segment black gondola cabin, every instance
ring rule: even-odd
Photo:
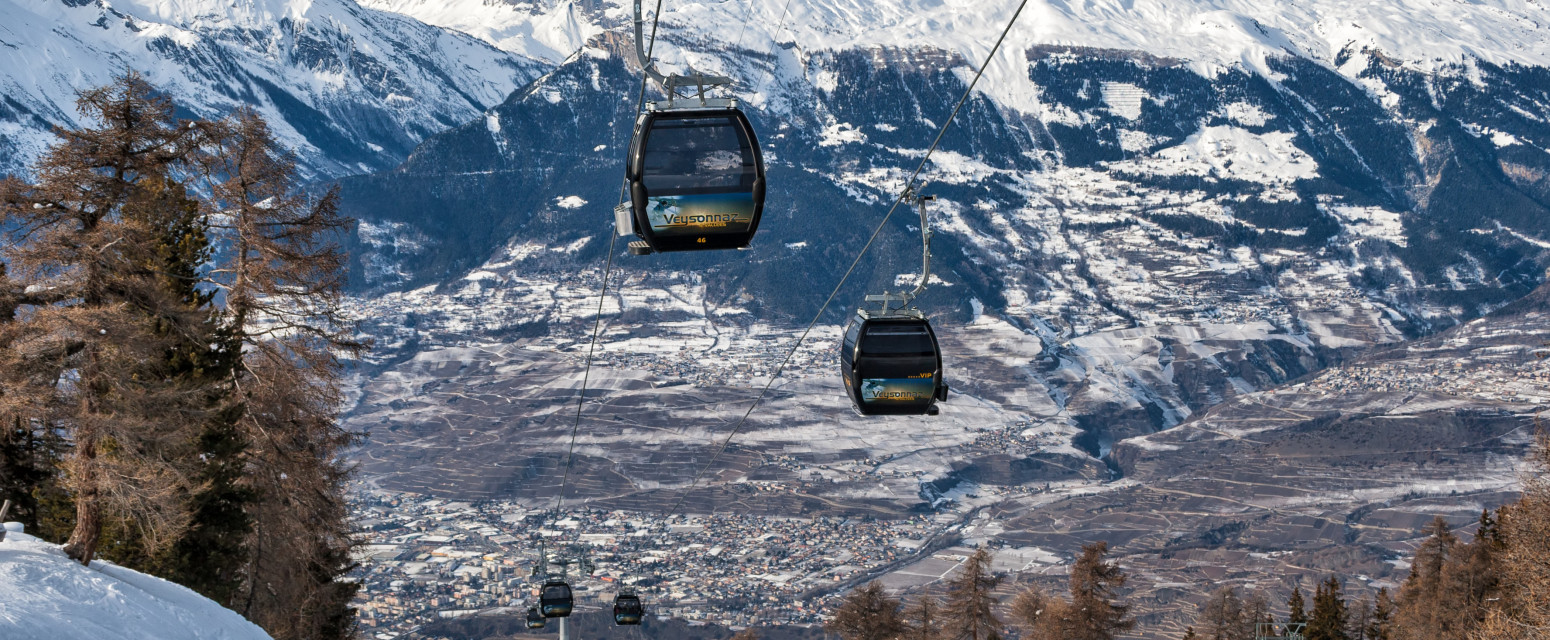
[[[570,616],[573,608],[573,598],[571,588],[562,580],[550,579],[542,586],[540,594],[540,606],[542,615],[547,618],[566,617]]]
[[[630,227],[654,252],[746,248],[758,229],[765,196],[765,173],[757,138],[746,116],[735,107],[659,110],[647,110],[637,121],[625,168],[630,200]]]
[[[638,596],[626,593],[617,595],[614,605],[614,618],[617,625],[640,625],[644,614],[643,604]]]
[[[544,628],[546,624],[546,620],[542,614],[540,614],[537,607],[529,607],[526,616],[526,627],[529,629],[540,629]]]
[[[880,313],[859,310],[846,328],[841,351],[841,372],[845,388],[857,411],[864,415],[936,415],[935,401],[946,401],[948,388],[942,377],[942,362],[936,337],[928,321],[916,311]]]

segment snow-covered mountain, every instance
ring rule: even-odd
[[[921,302],[940,323],[961,323],[988,316],[1010,323],[1032,344],[1020,369],[1092,456],[1101,457],[1116,440],[1173,426],[1238,394],[1269,388],[1340,361],[1356,350],[1427,334],[1499,307],[1537,287],[1550,256],[1550,70],[1545,43],[1550,12],[1538,3],[1299,5],[1033,2],[926,170],[937,228],[934,274],[942,280]],[[691,333],[809,318],[848,265],[943,122],[1006,15],[960,2],[794,3],[744,3],[667,3],[661,51],[666,62],[734,75],[765,147],[770,189],[764,222],[750,250],[618,259],[628,289],[608,311],[624,333],[685,321]],[[538,19],[560,13],[610,30],[479,118],[426,141],[396,170],[343,180],[346,212],[362,220],[356,255],[360,283],[376,291],[436,285],[370,301],[370,322],[383,325],[383,348],[572,334],[578,299],[591,294],[607,243],[639,74],[619,3],[515,5]],[[912,215],[898,215],[828,311],[836,324],[863,294],[908,283],[920,267]],[[715,380],[716,366],[692,359],[663,367]],[[626,340],[618,357],[654,358]],[[522,11],[501,8],[514,33]],[[972,379],[953,386],[974,394]]]
[[[357,314],[378,342],[348,424],[371,433],[361,466],[375,486],[460,500],[507,500],[548,507],[569,477],[568,503],[651,513],[686,496],[689,512],[803,516],[944,509],[966,519],[985,506],[977,539],[1066,553],[1102,538],[1145,576],[1134,593],[1150,634],[1177,637],[1202,563],[1231,568],[1228,579],[1288,592],[1298,567],[1396,584],[1395,562],[1433,512],[1469,519],[1508,496],[1528,414],[1548,396],[1541,367],[1517,366],[1538,330],[1491,333],[1550,265],[1550,12],[1539,2],[1033,2],[925,171],[936,231],[933,287],[921,301],[936,326],[953,395],[936,418],[851,417],[834,368],[840,321],[866,293],[909,285],[920,266],[914,212],[897,214],[745,425],[742,413],[862,246],[946,117],[1014,3],[834,1],[667,2],[659,51],[666,64],[732,75],[764,144],[770,190],[763,224],[749,251],[617,257],[606,297],[597,292],[639,76],[622,2],[423,5],[405,0],[383,5],[514,48],[504,34],[545,34],[548,49],[585,40],[583,48],[482,116],[426,141],[396,170],[341,180],[347,213],[359,217]],[[1501,340],[1399,364],[1339,367],[1377,344],[1403,353],[1418,337],[1484,315],[1443,337],[1488,332]],[[597,308],[604,313],[584,403],[575,402]],[[1064,568],[1016,562],[1012,569],[1063,581]],[[705,466],[737,424],[736,443],[712,470]],[[1375,472],[1362,456],[1394,454]],[[1541,311],[1513,321],[1542,327]]]
[[[395,166],[424,138],[472,118],[541,72],[544,64],[524,56],[502,51],[462,33],[430,26],[394,13],[366,9],[349,0],[0,0],[0,173],[21,171],[52,140],[51,127],[80,124],[73,102],[78,90],[108,83],[125,69],[137,69],[193,116],[218,117],[241,103],[258,107],[287,145],[297,148],[307,169],[318,178],[370,171]]]
[[[68,558],[58,545],[49,544],[22,532],[20,523],[4,523],[8,531],[0,545],[0,636],[9,640],[270,640],[269,634],[236,613],[180,585],[99,560],[86,567]]]

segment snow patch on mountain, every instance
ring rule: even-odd
[[[450,2],[443,0],[360,0],[361,6],[406,15],[426,23],[470,34],[504,50],[530,57],[558,63],[580,48],[585,42],[603,30],[573,0],[526,2],[482,1]]]
[[[57,546],[23,533],[20,523],[4,523],[7,530],[0,549],[0,637],[17,639],[82,640],[271,640],[261,628],[233,612],[183,586],[99,560],[86,567],[72,560]]]
[[[1189,175],[1236,179],[1269,184],[1282,184],[1318,176],[1318,163],[1293,144],[1294,133],[1280,131],[1256,134],[1241,128],[1228,126],[1211,126],[1200,129],[1180,144],[1163,150],[1150,157],[1119,164],[1120,168],[1160,175]]]
[[[996,59],[987,69],[979,89],[1021,113],[1040,113],[1039,90],[1027,77],[1024,53],[1033,48],[1080,47],[1144,52],[1160,58],[1182,60],[1207,78],[1233,68],[1253,70],[1276,79],[1265,59],[1288,55],[1306,57],[1354,75],[1361,67],[1339,64],[1372,56],[1424,72],[1470,59],[1550,67],[1550,6],[1531,0],[1487,0],[1471,3],[1422,0],[1358,3],[1323,0],[1290,4],[1250,0],[1097,0],[1082,3],[1036,0],[1029,3]],[[936,48],[954,53],[978,67],[1017,3],[992,8],[977,0],[816,0],[811,2],[684,0],[663,4],[654,56],[664,70],[696,69],[730,75],[738,80],[738,90],[751,105],[767,106],[797,79],[832,92],[833,78],[820,73],[805,80],[802,60],[816,52],[864,48]],[[634,16],[630,1],[520,0],[500,3],[481,0],[362,0],[365,6],[409,15],[426,22],[466,32],[511,52],[559,61],[605,30],[627,31]],[[1133,93],[1120,99],[1124,113],[1133,113],[1138,101]]]

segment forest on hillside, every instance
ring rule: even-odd
[[[301,191],[294,158],[255,112],[243,109],[217,120],[179,120],[175,106],[136,73],[126,72],[111,85],[80,93],[78,107],[90,127],[55,130],[58,140],[28,173],[0,180],[0,496],[14,504],[10,517],[84,565],[99,557],[182,584],[249,618],[279,640],[347,638],[355,634],[350,530],[344,484],[351,468],[340,455],[357,437],[339,427],[341,359],[366,349],[339,310],[346,258],[334,241],[350,222],[337,214],[337,195],[311,196]]]

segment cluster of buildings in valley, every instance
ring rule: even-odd
[[[1526,356],[1521,359],[1479,360],[1453,359],[1401,360],[1329,369],[1306,384],[1310,387],[1336,393],[1371,392],[1425,392],[1440,393],[1482,400],[1536,404],[1550,403],[1550,361]]]
[[[356,553],[361,589],[357,597],[358,619],[366,637],[391,640],[439,619],[504,607],[519,615],[538,602],[534,592],[542,580],[540,549],[548,549],[551,562],[558,555],[584,553],[596,567],[590,576],[571,566],[570,579],[580,607],[608,607],[621,588],[633,589],[648,606],[648,614],[733,625],[820,623],[834,587],[919,553],[936,534],[955,528],[956,518],[926,515],[889,521],[836,518],[801,519],[734,515],[664,517],[650,514],[575,510],[557,516],[551,511],[531,511],[511,502],[451,502],[414,495],[370,491],[355,494],[354,514],[365,541]]]

